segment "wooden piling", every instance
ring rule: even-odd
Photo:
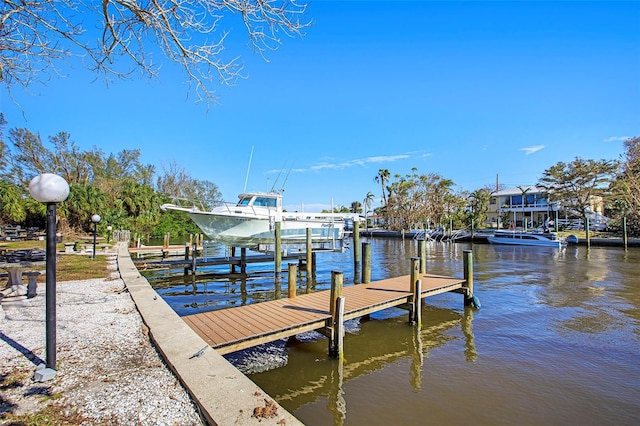
[[[191,271],[194,276],[196,275],[196,261],[197,245],[195,244],[193,244],[192,249],[192,257],[191,255],[192,262]]]
[[[473,261],[472,250],[464,250],[463,255],[463,275],[465,282],[462,287],[465,289],[464,302],[465,306],[472,304],[473,298],[473,285]]]
[[[412,257],[411,260],[411,268],[410,279],[411,281],[410,286],[410,290],[412,294],[415,292],[415,286],[416,282],[419,278],[419,265],[420,259],[417,257]]]
[[[230,263],[229,266],[229,273],[231,274],[235,274],[236,272],[236,267],[234,263]],[[235,257],[236,253],[236,247],[230,247],[230,256],[231,258]]]
[[[342,297],[343,283],[343,273],[340,271],[331,271],[331,278],[330,303],[330,314],[329,351],[330,356],[339,357],[342,352],[342,348],[339,346],[342,340],[344,308],[344,298]],[[342,298],[342,302],[338,301]]]
[[[421,238],[418,242],[418,256],[420,260],[420,264],[419,269],[421,274],[425,274],[426,272],[426,240]]]
[[[416,300],[416,293],[418,285],[419,277],[420,259],[417,257],[412,257],[411,260],[410,285],[410,291],[412,295],[412,301],[411,306],[408,307],[409,311],[409,323],[411,324],[415,323],[416,313],[416,302],[419,306],[420,297],[418,292],[417,297],[418,300]]]
[[[418,327],[421,327],[421,304],[422,282],[419,278],[415,283],[415,287],[414,287],[412,304],[411,317],[410,322]]]
[[[282,255],[281,232],[281,222],[277,221],[275,223],[275,231],[274,229],[275,237],[275,280],[277,283],[281,282],[282,260]]]
[[[361,256],[360,249],[359,226],[359,221],[354,219],[353,240],[354,267],[354,283],[356,284],[360,283],[360,272]]]
[[[297,265],[294,263],[288,263],[288,298],[292,299],[297,297],[296,296],[297,271]]]
[[[189,252],[190,248],[188,243],[186,243],[185,246],[185,255],[184,259],[185,261],[189,261]],[[189,272],[189,268],[185,266],[184,271],[184,275],[187,276]]]
[[[336,299],[335,316],[332,328],[333,334],[332,339],[334,343],[330,355],[340,360],[344,360],[344,337],[345,333],[344,324],[344,317],[345,297],[341,296]]]
[[[364,242],[362,245],[362,283],[371,283],[371,250],[370,243]]]
[[[241,247],[240,269],[241,274],[246,275],[247,271],[247,249],[243,247],[242,249]]]
[[[313,254],[312,245],[312,232],[311,228],[306,228],[306,269],[307,279],[310,279],[312,277],[313,263],[313,259],[312,252]]]
[[[623,216],[622,221],[622,232],[623,230],[622,239],[624,248],[627,249],[628,242],[627,233],[627,220],[626,216]]]

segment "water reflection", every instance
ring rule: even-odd
[[[345,383],[378,370],[383,370],[387,365],[396,363],[404,359],[411,361],[406,384],[416,391],[422,390],[422,382],[423,361],[430,351],[454,339],[446,332],[461,323],[463,316],[458,312],[448,309],[442,309],[426,306],[423,312],[423,325],[421,329],[408,325],[406,314],[400,309],[391,309],[383,315],[372,315],[370,320],[361,320],[351,324],[345,337],[345,360],[343,365],[327,357],[327,341],[318,335],[290,341],[285,349],[287,360],[286,367],[249,375],[259,385],[268,385],[271,395],[290,411],[323,398],[341,403],[331,408],[332,412],[341,413],[343,408],[341,397]],[[255,362],[260,359],[252,354],[264,350],[260,348],[253,348],[227,357],[248,374],[256,365],[242,363],[248,359]],[[465,343],[473,348],[473,337],[471,333]]]
[[[640,343],[640,282],[637,278],[640,249],[590,247],[549,248],[433,243],[427,245],[427,273],[462,277],[462,252],[473,249],[476,293],[483,305],[480,311],[464,308],[460,294],[444,294],[428,299],[423,311],[421,330],[407,325],[407,312],[391,309],[371,316],[371,320],[352,321],[345,337],[345,363],[327,358],[327,342],[320,334],[308,333],[288,343],[278,342],[229,355],[229,359],[307,425],[344,424],[411,424],[415,423],[460,424],[472,421],[482,424],[637,424],[640,395],[637,360]],[[158,286],[173,307],[181,314],[257,302],[277,296],[272,278],[267,274],[244,279],[198,281],[182,282]],[[417,255],[417,243],[411,240],[371,239],[372,281],[410,273],[410,258]],[[316,278],[311,281],[299,276],[298,292],[329,289],[331,269],[345,272],[345,286],[352,283],[353,260],[349,252],[319,254]]]

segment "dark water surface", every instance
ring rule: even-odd
[[[565,249],[436,243],[427,243],[428,273],[462,276],[462,254],[464,249],[473,249],[475,276],[475,291],[482,305],[481,310],[464,309],[461,294],[444,294],[428,298],[423,309],[423,323],[420,330],[408,325],[406,312],[393,308],[371,316],[367,321],[350,321],[347,327],[343,363],[327,357],[327,341],[317,333],[304,333],[294,343],[281,341],[233,354],[227,357],[278,402],[307,425],[524,424],[640,425],[640,249],[569,247]],[[155,283],[156,288],[180,315],[266,300],[275,296],[272,274],[245,280],[200,282],[194,285]],[[372,239],[372,280],[410,274],[410,258],[417,254],[417,242],[397,239]],[[353,275],[352,253],[318,253],[317,283],[310,285],[302,275],[298,282],[298,293],[329,288],[331,270],[344,270],[346,286],[351,284]]]

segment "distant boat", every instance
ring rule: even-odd
[[[566,242],[563,238],[558,238],[556,234],[552,232],[547,232],[543,233],[539,232],[524,232],[503,230],[505,231],[495,231],[494,234],[487,237],[488,242],[492,244],[518,245],[541,246],[561,247],[566,246]]]
[[[209,238],[219,243],[234,247],[257,249],[261,245],[272,245],[275,241],[275,222],[281,222],[281,244],[304,244],[306,240],[306,229],[310,227],[312,243],[324,243],[340,241],[345,235],[345,225],[347,221],[358,220],[358,215],[349,213],[296,213],[283,212],[282,205],[282,195],[277,192],[240,193],[238,204],[223,203],[215,207],[210,211],[203,211],[196,207],[183,207],[173,204],[165,204],[161,206],[161,210],[172,210],[185,212]]]

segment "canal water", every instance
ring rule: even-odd
[[[418,424],[619,425],[640,425],[640,249],[568,247],[563,249],[541,247],[478,245],[429,242],[427,246],[427,272],[462,277],[462,251],[473,250],[475,293],[481,303],[481,309],[464,308],[461,294],[443,294],[428,298],[423,307],[421,329],[407,325],[407,312],[393,308],[347,324],[343,362],[327,357],[327,340],[315,332],[306,333],[289,342],[281,341],[228,355],[228,359],[306,425],[405,425]],[[251,266],[257,274],[248,280],[212,280],[191,283],[150,281],[180,315],[268,300],[287,292],[275,289],[268,266]],[[410,258],[417,256],[417,243],[411,240],[371,238],[372,280],[410,274]],[[343,270],[345,285],[353,284],[353,253],[319,253],[315,282],[309,284],[303,274],[298,281],[298,293],[330,288],[330,271]]]

